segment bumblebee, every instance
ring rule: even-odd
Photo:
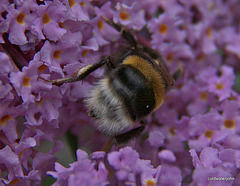
[[[74,77],[65,78],[47,81],[60,86],[63,83],[73,82],[83,80],[88,75],[100,67],[105,66],[105,74],[93,87],[88,96],[84,101],[90,117],[94,118],[96,128],[106,135],[114,138],[117,144],[126,142],[127,141],[141,132],[144,128],[144,118],[157,109],[163,104],[166,94],[174,85],[174,79],[170,74],[162,58],[152,49],[141,44],[137,43],[132,33],[124,29],[119,25],[110,20],[103,18],[107,23],[115,28],[127,42],[129,45],[119,52],[110,56],[104,58],[95,64],[89,65],[79,70]],[[143,124],[139,127],[134,128],[134,124],[139,123]]]

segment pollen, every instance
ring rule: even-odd
[[[208,28],[206,31],[206,36],[210,38],[212,36],[211,32],[211,28]]]
[[[199,62],[203,60],[204,56],[204,54],[198,54],[196,57],[196,62]]]
[[[98,20],[97,25],[98,29],[101,31],[103,27],[103,22],[100,20]]]
[[[19,153],[20,158],[24,157],[23,156],[23,153],[27,151],[26,150],[25,148],[23,151]]]
[[[216,89],[219,90],[223,89],[224,87],[219,81],[216,85]]]
[[[28,77],[24,77],[22,82],[23,86],[30,86],[29,81],[30,83],[30,78]]]
[[[120,19],[124,21],[126,21],[130,19],[130,15],[128,13],[121,11],[119,14]]]
[[[88,52],[88,50],[83,50],[81,53],[82,57],[85,58]]]
[[[56,59],[60,59],[60,55],[62,51],[58,50],[55,50],[53,54],[53,58]]]
[[[75,4],[75,1],[73,0],[68,0],[68,2],[71,9]]]
[[[169,52],[171,53],[168,53],[167,57],[166,55],[166,58],[168,62],[172,61],[173,57],[173,53]]]
[[[214,132],[208,129],[205,131],[205,135],[204,133],[205,137],[207,137],[209,139],[212,137],[213,133]]]
[[[208,96],[206,92],[201,92],[200,95],[200,99],[204,101],[206,100]]]
[[[224,122],[224,127],[229,129],[233,129],[235,125],[235,124],[234,120],[230,120],[226,119]]]
[[[50,19],[47,13],[45,13],[42,17],[42,21],[45,25],[46,24],[50,22]]]
[[[43,64],[41,65],[36,69],[39,71],[40,72],[44,71],[47,67],[47,66]]]
[[[39,99],[41,100],[35,101],[35,104],[38,106],[40,106],[46,101],[42,98]]]
[[[10,120],[12,118],[7,114],[3,116],[0,120],[0,124],[3,126],[4,126],[6,122]]]
[[[63,22],[58,22],[58,26],[61,28],[64,28]]]
[[[155,182],[157,181],[149,180],[150,179],[146,180],[145,185],[148,186],[156,186],[157,183]]]
[[[20,12],[17,17],[16,19],[17,23],[22,24],[24,24],[24,21],[23,21],[25,17],[25,14],[24,14]]]
[[[207,7],[208,7],[209,10],[213,10],[214,4],[212,1],[211,3],[209,3]]]
[[[236,100],[236,98],[232,93],[228,99],[230,101]]]
[[[86,3],[85,2],[81,2],[80,4],[79,2],[80,6],[81,6],[85,7]]]
[[[162,34],[166,34],[167,30],[168,30],[168,26],[164,24],[161,24],[159,27],[158,31]]]
[[[175,127],[173,127],[169,129],[169,131],[172,135],[176,135],[175,131]]]
[[[10,185],[15,185],[19,183],[20,181],[17,179],[13,179],[10,183]]]

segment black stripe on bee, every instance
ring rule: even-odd
[[[140,71],[129,65],[121,65],[112,72],[110,79],[110,86],[115,92],[123,101],[125,106],[129,113],[132,120],[136,121],[146,116],[154,109],[155,103],[154,93],[153,90],[149,84],[147,79]]]

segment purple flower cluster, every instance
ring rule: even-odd
[[[166,1],[152,0],[147,1],[141,0],[129,1],[125,0],[99,1],[77,0],[1,0],[0,7],[0,121],[0,185],[8,184],[17,185],[40,185],[48,175],[56,179],[55,185],[152,185],[240,185],[240,82],[240,32],[239,28],[240,12],[240,0],[170,0]],[[181,68],[182,73],[175,86],[168,94],[162,107],[148,117],[145,131],[123,147],[114,146],[109,153],[99,151],[108,139],[95,129],[84,107],[83,100],[94,82],[102,76],[104,69],[99,69],[91,74],[83,81],[56,86],[41,79],[54,79],[71,76],[80,68],[98,61],[101,57],[110,55],[126,45],[118,32],[104,21],[102,16],[131,30],[138,41],[158,51],[162,56],[171,73]],[[59,163],[56,154],[64,146],[62,142],[67,132],[76,137],[78,148],[76,152],[77,160],[65,167]],[[61,156],[61,162],[69,162]],[[45,147],[46,142],[51,147]],[[74,145],[69,143],[69,148]]]

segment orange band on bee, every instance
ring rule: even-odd
[[[155,98],[155,102],[156,102],[154,110],[158,108],[163,103],[165,95],[165,89],[164,82],[159,72],[145,59],[139,56],[135,55],[130,55],[132,56],[129,56],[125,59],[124,60],[122,64],[130,65],[131,66],[138,70],[146,77],[154,91]]]

